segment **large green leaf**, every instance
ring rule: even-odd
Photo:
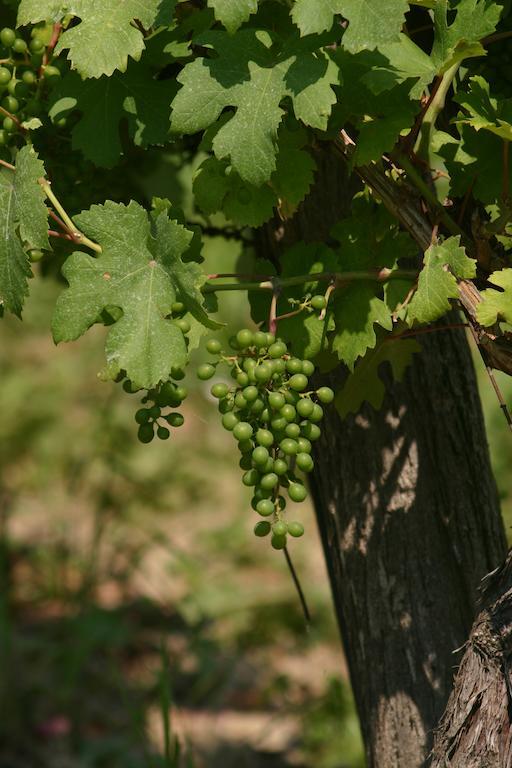
[[[443,316],[451,307],[450,300],[458,297],[457,277],[470,279],[476,276],[476,261],[467,256],[464,248],[460,246],[460,237],[452,237],[438,245],[433,245],[425,252],[424,265],[419,277],[417,289],[409,305],[408,316],[408,322],[430,323]]]
[[[373,49],[383,44],[398,41],[400,32],[405,20],[405,14],[408,9],[408,0],[359,0],[342,0],[341,4],[343,16],[347,18],[349,22],[348,28],[343,38],[343,44],[346,49],[352,52],[368,49]]]
[[[98,166],[111,167],[117,163],[122,150],[120,134],[120,122],[127,120],[130,134],[137,145],[144,146],[165,143],[168,134],[170,103],[176,91],[174,80],[155,80],[151,71],[143,62],[130,63],[125,73],[115,72],[112,76],[82,81],[76,73],[70,73],[52,93],[52,101],[49,113],[52,119],[64,116],[75,110],[81,112],[81,117],[72,130],[72,148],[82,151],[84,155]]]
[[[335,96],[331,86],[338,80],[337,67],[321,52],[311,51],[301,40],[293,39],[278,47],[272,45],[273,40],[268,33],[250,29],[242,30],[232,37],[223,32],[210,32],[197,40],[204,45],[211,45],[219,54],[217,58],[200,58],[185,66],[178,79],[183,86],[173,102],[172,128],[175,132],[189,134],[204,130],[216,122],[225,107],[235,107],[236,111],[231,118],[220,127],[213,140],[213,149],[218,159],[229,158],[235,170],[243,180],[258,186],[267,181],[276,167],[276,150],[277,131],[285,112],[279,104],[288,96],[291,100],[296,117],[312,127],[325,129]]]
[[[512,325],[512,269],[509,268],[494,272],[487,281],[501,290],[490,288],[482,292],[482,301],[477,308],[477,319],[482,325],[487,326],[494,325],[499,319]]]
[[[292,18],[299,28],[302,35],[320,33],[330,29],[333,25],[335,15],[342,13],[345,4],[343,0],[295,0],[291,13]]]
[[[57,53],[67,49],[72,66],[84,77],[98,77],[111,74],[117,69],[125,72],[129,57],[139,60],[144,47],[144,39],[142,33],[132,22],[137,19],[144,27],[150,27],[154,22],[161,23],[164,18],[170,17],[176,0],[92,0],[69,0],[69,2],[58,2],[54,0],[21,0],[18,13],[18,26],[47,20],[55,21],[69,14],[79,18],[81,23],[65,30],[61,36],[56,49]]]
[[[435,37],[431,56],[438,72],[442,73],[452,66],[470,57],[485,55],[485,50],[479,41],[494,32],[501,16],[502,6],[487,0],[460,0],[457,6],[455,19],[449,24],[450,4],[448,0],[436,0],[434,10]]]
[[[258,0],[208,0],[208,5],[214,10],[215,18],[222,23],[229,33],[233,33],[239,28],[241,24],[248,20],[251,15],[257,11],[258,7]]]
[[[470,88],[469,92],[462,91],[456,95],[455,100],[467,111],[468,116],[459,115],[455,122],[469,125],[477,131],[482,130],[488,131],[507,141],[512,141],[512,99],[500,100],[491,97],[489,83],[483,78],[478,75],[470,79]]]
[[[28,292],[27,282],[32,273],[24,247],[49,248],[48,237],[47,210],[45,204],[45,195],[38,181],[45,173],[43,164],[32,149],[27,146],[20,150],[17,156],[15,171],[5,168],[0,169],[0,305],[20,317],[24,299]]]
[[[103,252],[96,258],[82,252],[74,252],[64,265],[63,274],[70,285],[58,299],[53,322],[53,331],[56,342],[76,339],[98,320],[103,310],[113,307],[122,309],[122,317],[110,327],[106,344],[106,355],[110,374],[114,376],[121,370],[125,370],[130,379],[141,387],[150,387],[167,378],[173,366],[181,367],[186,363],[187,349],[183,333],[169,317],[172,305],[178,297],[197,320],[211,327],[218,327],[208,319],[200,289],[206,278],[195,262],[184,263],[181,258],[191,242],[192,233],[168,217],[165,210],[158,215],[151,226],[151,220],[141,206],[133,202],[126,206],[108,201],[102,206],[95,206],[76,217],[77,226],[102,246]]]

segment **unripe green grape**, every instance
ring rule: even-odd
[[[60,70],[56,67],[51,65],[47,65],[43,71],[43,75],[45,79],[49,81],[53,81],[60,78],[61,74]]]
[[[294,421],[296,417],[296,410],[294,406],[290,404],[286,404],[280,409],[279,414],[289,423]]]
[[[238,372],[240,373],[236,373],[236,378],[237,384],[241,387],[245,387],[249,385],[249,376],[244,372]]]
[[[270,332],[266,332],[265,335],[266,339],[266,343],[265,346],[268,347],[275,343],[276,339],[274,334]]]
[[[160,395],[167,400],[173,399],[177,399],[176,394],[176,386],[171,381],[167,381],[162,384],[160,391]]]
[[[15,121],[10,117],[5,117],[2,124],[3,125],[3,129],[8,133],[12,133],[16,131],[17,127]]]
[[[165,419],[170,426],[177,428],[183,425],[185,420],[183,415],[175,412],[165,416]]]
[[[175,320],[174,321],[175,325],[181,330],[183,334],[185,334],[189,332],[191,327],[189,322],[187,319],[183,318],[179,318]]]
[[[278,481],[278,476],[273,472],[264,475],[261,479],[260,483],[261,487],[265,490],[271,490],[277,485]]]
[[[244,359],[242,367],[247,373],[249,373],[254,370],[257,364],[254,358],[248,357]]]
[[[166,427],[162,426],[158,426],[157,431],[157,437],[162,440],[167,440],[170,436],[170,432]]]
[[[263,499],[258,502],[256,506],[256,510],[260,515],[265,516],[269,516],[273,514],[275,509],[273,501],[269,499]]]
[[[148,422],[150,418],[149,409],[143,408],[144,409],[139,409],[135,414],[135,421],[140,425],[144,424]]]
[[[256,441],[258,444],[267,448],[272,447],[274,440],[272,433],[268,430],[260,428],[256,433]]]
[[[287,523],[287,530],[289,534],[293,537],[298,538],[302,537],[304,533],[304,527],[301,523],[294,521]]]
[[[5,67],[1,66],[0,67],[0,86],[4,86],[8,84],[10,82],[11,78],[11,71]]]
[[[285,548],[286,546],[286,536],[279,536],[273,535],[271,539],[271,544],[273,548],[277,550],[281,550]]]
[[[302,361],[297,358],[290,358],[286,363],[286,370],[291,374],[297,374],[302,373]]]
[[[38,249],[31,249],[28,253],[29,259],[32,263],[36,263],[42,260],[44,256],[44,252],[42,250]]]
[[[240,422],[236,424],[233,430],[233,434],[236,439],[241,441],[248,440],[252,437],[253,433],[253,429],[251,425],[247,422]]]
[[[297,439],[300,435],[301,430],[299,425],[296,423],[290,423],[285,427],[285,432],[286,436],[293,439]]]
[[[301,470],[305,472],[311,472],[314,467],[314,462],[310,454],[301,452],[297,454],[296,459],[296,466]]]
[[[307,495],[307,491],[304,485],[297,482],[293,482],[289,484],[288,493],[291,500],[298,503],[302,502],[306,499]]]
[[[324,413],[322,408],[319,404],[315,404],[314,407],[313,411],[309,417],[309,420],[313,423],[317,423],[321,421],[323,417]]]
[[[310,453],[312,449],[312,445],[310,441],[304,437],[302,436],[301,436],[297,438],[297,441],[300,453]]]
[[[245,439],[247,440],[242,440],[238,442],[238,448],[241,453],[244,454],[252,453],[254,446],[253,441],[250,439]]]
[[[299,400],[296,406],[296,409],[300,416],[304,418],[308,418],[313,412],[314,408],[314,403],[311,399],[306,397]]]
[[[160,417],[161,413],[161,408],[155,405],[150,408],[149,409],[149,415],[152,419],[156,419]]]
[[[258,469],[264,474],[268,474],[273,472],[274,470],[274,461],[270,455],[266,462],[261,468],[259,466]]]
[[[287,351],[287,347],[285,343],[281,341],[278,341],[269,346],[268,352],[271,358],[276,358],[274,359],[281,358]]]
[[[35,73],[34,72],[30,70],[26,70],[22,75],[22,81],[25,85],[30,86],[34,85],[37,81],[37,77]]]
[[[260,479],[260,475],[256,469],[249,469],[242,477],[242,482],[244,485],[249,487],[257,485]]]
[[[16,35],[14,30],[10,28],[6,27],[0,31],[0,40],[1,44],[7,48],[11,48],[16,39]]]
[[[8,137],[9,139],[8,133],[4,129],[0,129],[0,146],[5,146],[8,142]]]
[[[259,521],[254,527],[254,532],[256,536],[260,537],[264,537],[269,534],[271,530],[271,524],[267,521]]]
[[[290,438],[284,438],[280,443],[280,449],[285,455],[290,456],[297,454],[298,450],[298,445],[296,441]]]
[[[53,122],[53,125],[58,128],[65,128],[67,125],[67,117],[64,116],[56,118]]]
[[[301,427],[302,435],[311,441],[315,441],[320,438],[321,432],[320,428],[317,425],[308,422]]]
[[[272,526],[272,532],[273,532],[275,536],[283,537],[286,536],[287,530],[287,524],[282,521],[276,521]]]
[[[154,429],[152,423],[147,423],[139,426],[138,433],[138,438],[140,442],[144,443],[148,443],[152,441],[154,437]]]
[[[20,54],[25,53],[27,50],[27,43],[21,38],[16,38],[12,44],[11,47],[13,51],[14,52]]]
[[[220,342],[216,339],[211,339],[207,341],[206,347],[207,351],[211,354],[218,354],[221,352],[222,346]]]
[[[178,368],[173,366],[171,369],[171,377],[176,380],[181,380],[185,378],[185,373],[182,368]]]
[[[259,398],[250,404],[250,412],[256,416],[260,414],[264,411],[265,407],[265,405],[264,401],[260,398]]]
[[[247,454],[243,454],[240,459],[239,463],[239,467],[245,471],[252,469],[252,461],[251,457]]]
[[[231,397],[225,397],[220,400],[218,405],[218,409],[221,414],[225,414],[234,410],[234,403]]]
[[[329,404],[333,401],[334,397],[334,392],[331,388],[327,387],[321,387],[316,393],[319,400],[324,404]]]
[[[258,391],[257,387],[253,385],[248,385],[250,386],[245,387],[243,391],[243,396],[248,403],[254,402],[258,397]]]
[[[174,302],[171,306],[171,313],[175,316],[181,315],[184,311],[185,310],[185,306],[182,302],[176,301],[178,302]]]
[[[308,379],[304,374],[298,373],[293,375],[292,375],[288,382],[291,389],[298,392],[304,391],[308,385]]]
[[[315,370],[315,367],[313,363],[309,360],[303,360],[302,363],[302,373],[308,377],[312,376]]]
[[[188,390],[183,386],[177,386],[175,390],[175,392],[176,396],[180,402],[184,401],[186,398],[188,394]]]
[[[131,381],[127,379],[127,380],[124,381],[122,386],[124,391],[129,394],[134,394],[139,391],[140,391],[139,388],[134,385]]]
[[[285,391],[285,398],[287,403],[294,405],[296,405],[299,401],[301,399],[299,393],[289,389]]]
[[[19,109],[19,102],[14,96],[8,95],[2,101],[2,105],[6,110],[12,114],[15,114]]]
[[[237,334],[235,338],[240,349],[245,349],[249,347],[253,344],[253,333],[248,329],[240,329]]]
[[[36,54],[42,54],[45,48],[44,42],[40,38],[36,37],[30,42],[29,47],[31,53]]]
[[[275,416],[271,421],[271,427],[274,432],[284,431],[287,425],[287,421],[281,416]]]
[[[314,295],[310,301],[311,306],[316,310],[323,310],[327,306],[327,302],[325,296],[321,295]]]
[[[229,413],[224,414],[222,418],[222,424],[226,430],[232,431],[239,422],[239,420],[235,414],[231,412],[227,412]]]
[[[256,465],[261,465],[266,464],[269,457],[268,449],[263,446],[257,446],[253,451],[252,455],[252,459]]]
[[[197,370],[197,377],[201,380],[205,381],[211,378],[215,375],[215,367],[208,363],[204,363],[199,366]]]
[[[256,331],[253,336],[253,343],[259,350],[267,346],[267,338],[266,333],[260,331]]]
[[[273,471],[280,477],[284,475],[288,472],[289,467],[286,461],[282,459],[276,459],[273,463]]]
[[[269,381],[272,375],[272,371],[271,366],[267,363],[260,363],[254,370],[254,375],[257,381],[261,383],[265,383]]]
[[[241,392],[237,392],[234,400],[235,404],[240,410],[244,410],[246,409],[248,404],[243,395]]]
[[[211,388],[211,394],[216,398],[220,399],[225,397],[229,393],[229,388],[227,384],[223,383],[215,383]]]
[[[267,423],[271,420],[272,417],[270,412],[268,408],[264,408],[262,412],[261,413],[260,418],[262,422]]]
[[[268,397],[268,402],[271,408],[278,411],[285,405],[285,398],[283,394],[279,392],[271,392]]]
[[[12,77],[7,86],[8,93],[19,98],[23,98],[27,96],[29,92],[29,87],[22,82]]]

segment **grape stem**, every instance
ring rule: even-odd
[[[301,605],[306,625],[306,629],[309,631],[311,623],[311,616],[305,596],[300,582],[286,545],[283,550],[286,561],[293,581],[300,600]]]
[[[273,287],[272,292],[272,296],[269,313],[269,318],[268,325],[270,333],[275,335],[277,332],[277,326],[278,322],[277,313],[277,306],[279,297],[281,290],[280,286],[276,278],[272,282]]]
[[[46,195],[60,215],[63,223],[67,232],[71,235],[75,242],[88,247],[95,251],[97,253],[101,253],[102,249],[100,245],[92,241],[76,228],[73,222],[51,189],[51,183],[46,179],[43,178],[39,179],[39,183]]]
[[[14,165],[4,160],[0,159],[0,165],[12,171],[15,171],[16,169]]]
[[[69,240],[70,241],[76,242],[76,241],[72,236],[71,234],[67,233],[60,232],[53,230],[48,230],[48,235],[52,237]]]
[[[57,215],[53,210],[49,209],[48,208],[49,216],[56,221],[67,236],[67,237],[75,242],[78,242],[76,236],[75,238],[74,233],[70,233],[68,228],[64,222]]]
[[[383,282],[394,279],[402,279],[416,278],[419,273],[415,270],[400,269],[394,270],[387,268],[363,271],[352,271],[336,273],[329,272],[298,275],[287,278],[278,278],[266,275],[265,280],[234,283],[215,284],[209,281],[201,288],[205,294],[220,291],[233,291],[237,290],[258,291],[273,291],[276,284],[280,289],[315,281],[327,281],[338,287],[350,282],[361,280]]]
[[[9,118],[13,120],[17,127],[22,133],[26,133],[26,130],[22,125],[18,118],[13,114],[4,108],[5,107],[0,106],[0,114],[3,114],[4,116]]]

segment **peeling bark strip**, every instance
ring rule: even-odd
[[[361,414],[341,421],[331,405],[327,410],[321,439],[316,443],[312,488],[321,535],[367,754],[368,768],[423,768],[432,749],[433,733],[446,707],[458,658],[452,652],[466,641],[475,615],[475,601],[480,580],[505,558],[506,547],[473,367],[464,332],[456,330],[422,335],[423,355],[416,355],[403,384],[391,384],[381,412],[366,408]],[[293,219],[266,227],[258,247],[263,258],[279,258],[280,250],[298,240],[329,242],[330,227],[347,213],[356,185],[327,152],[317,151],[317,185]],[[339,384],[345,374],[340,367],[330,381]]]
[[[435,737],[431,768],[512,768],[512,555],[512,550],[503,565],[484,579],[479,604],[479,612],[473,626],[446,710]]]

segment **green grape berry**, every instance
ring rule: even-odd
[[[260,473],[255,469],[249,469],[242,477],[242,482],[244,485],[249,487],[257,485],[260,479]]]
[[[273,501],[269,499],[262,499],[256,503],[256,511],[261,515],[267,517],[273,514],[275,509]]]
[[[280,448],[283,453],[288,456],[292,456],[297,454],[298,448],[298,443],[294,440],[290,438],[284,438],[280,443]]]
[[[177,386],[175,389],[175,393],[178,400],[180,402],[184,401],[187,397],[188,393],[188,390],[183,386]]]
[[[277,458],[273,463],[272,471],[280,477],[284,475],[288,472],[289,467],[287,462],[283,459]]]
[[[311,441],[302,436],[297,437],[298,448],[300,453],[311,453],[312,447]]]
[[[156,419],[160,417],[161,413],[161,409],[160,407],[155,405],[156,406],[153,406],[148,409],[149,417],[152,419]]]
[[[27,44],[25,40],[21,38],[16,38],[12,44],[11,47],[14,53],[22,54],[27,51]]]
[[[172,304],[171,308],[171,312],[175,317],[181,315],[185,310],[185,305],[181,302],[177,301]]]
[[[261,331],[255,331],[253,338],[253,343],[259,350],[267,346],[267,334]]]
[[[158,426],[157,431],[157,437],[162,440],[167,440],[170,436],[170,432],[166,427],[162,426]]]
[[[14,120],[10,117],[5,117],[2,124],[3,125],[3,129],[8,133],[12,133],[16,131],[17,130],[17,126]]]
[[[147,423],[139,426],[138,433],[138,438],[140,442],[144,443],[148,443],[152,441],[154,437],[154,429],[152,423]]]
[[[306,389],[308,385],[308,380],[306,376],[302,373],[298,373],[291,376],[289,380],[289,385],[291,389],[300,392]]]
[[[313,411],[310,416],[309,419],[312,423],[317,423],[321,421],[324,415],[322,407],[318,404],[315,404],[313,410]]]
[[[304,527],[301,523],[294,521],[287,523],[287,531],[292,537],[299,538],[304,535]]]
[[[256,465],[264,465],[268,461],[269,455],[268,449],[263,446],[257,446],[252,453],[252,459]]]
[[[282,537],[286,536],[287,530],[287,526],[285,522],[281,521],[276,521],[272,526],[272,531],[274,535]]]
[[[291,374],[297,374],[302,373],[302,361],[297,358],[290,358],[286,363],[286,370]]]
[[[16,35],[14,30],[10,28],[4,27],[0,32],[0,40],[1,44],[7,48],[11,48],[16,40]]]
[[[215,368],[212,364],[204,363],[199,366],[197,370],[197,377],[201,380],[207,380],[211,378],[215,375]]]
[[[308,439],[308,440],[313,441],[318,440],[321,434],[321,431],[317,424],[315,424],[308,422],[302,428],[302,435]]]
[[[250,385],[245,387],[243,391],[243,396],[247,403],[251,403],[255,401],[258,397],[258,389],[254,385]]]
[[[290,438],[295,439],[299,438],[301,432],[301,428],[298,424],[294,422],[295,423],[290,423],[286,425],[285,431],[285,435]]]
[[[331,388],[327,387],[321,387],[316,393],[319,400],[324,404],[330,404],[334,399],[334,392]]]
[[[287,351],[287,347],[285,343],[281,341],[277,341],[269,346],[268,352],[271,358],[282,358]]]
[[[277,550],[281,550],[285,548],[286,546],[286,536],[278,536],[274,534],[271,539],[271,544],[273,548]]]
[[[302,373],[308,377],[312,376],[315,370],[315,366],[313,362],[309,360],[303,360],[302,363]]]
[[[259,521],[254,528],[254,532],[256,536],[260,537],[264,537],[269,534],[271,530],[271,524],[267,521]]]
[[[18,100],[12,95],[8,95],[2,100],[2,104],[3,108],[12,114],[16,114],[19,109],[20,105]]]
[[[38,37],[34,37],[36,38],[32,39],[29,45],[30,52],[33,54],[43,54],[45,47],[44,41]]]
[[[306,499],[307,495],[307,491],[304,485],[297,482],[293,482],[289,484],[288,493],[291,500],[298,503],[302,502]]]
[[[22,75],[22,81],[26,86],[30,86],[34,85],[37,81],[37,78],[34,72],[30,70],[26,70]]]
[[[264,362],[256,366],[254,370],[254,375],[257,381],[261,383],[265,383],[269,381],[273,373],[271,367],[268,363]]]
[[[292,405],[287,403],[280,409],[279,414],[289,423],[293,422],[296,417],[296,408]]]
[[[177,428],[183,425],[185,420],[183,415],[179,413],[175,412],[166,416],[165,418],[168,424],[173,427]]]
[[[144,409],[139,409],[135,414],[135,421],[140,425],[147,423],[150,419],[149,409],[143,408]]]
[[[327,306],[327,302],[325,296],[317,294],[319,295],[314,295],[311,299],[310,303],[314,310],[323,310]]]
[[[268,397],[268,401],[271,408],[275,410],[280,410],[285,404],[285,398],[283,394],[279,392],[271,392]]]
[[[8,84],[10,82],[11,78],[11,71],[5,67],[1,66],[0,67],[0,86],[4,86]]]
[[[188,320],[184,318],[179,318],[174,321],[174,322],[177,326],[182,332],[184,334],[188,333],[189,332],[191,328],[190,324]]]
[[[216,339],[211,339],[207,342],[206,347],[207,351],[211,354],[218,354],[221,352],[222,346],[220,342]]]
[[[9,135],[7,131],[6,132],[3,128],[1,129],[0,130],[0,146],[5,146],[8,142]]]
[[[300,416],[304,418],[308,418],[313,412],[314,408],[314,402],[309,398],[300,399],[296,406],[296,409]]]
[[[229,388],[227,384],[223,383],[215,383],[211,388],[211,394],[216,398],[220,399],[225,397],[229,393]]]
[[[236,341],[240,348],[241,349],[245,349],[253,344],[253,333],[248,329],[241,329],[236,335]]]
[[[240,422],[238,418],[233,412],[229,412],[224,414],[222,418],[222,424],[227,431],[233,431],[235,426]]]
[[[171,377],[176,380],[181,380],[185,378],[185,373],[183,369],[175,367],[171,367]]]
[[[313,459],[309,453],[299,452],[296,456],[296,464],[298,468],[304,472],[311,472],[314,467],[314,463]]]
[[[242,441],[248,440],[252,437],[253,433],[253,429],[251,425],[247,422],[240,422],[234,426],[233,433],[234,436],[237,440]]]
[[[277,484],[279,482],[278,477],[273,471],[269,473],[264,475],[261,479],[260,484],[263,490],[272,490]]]
[[[31,249],[28,253],[29,258],[32,263],[36,263],[42,260],[44,256],[44,252],[42,250],[38,249]]]
[[[56,67],[51,65],[47,65],[44,69],[43,73],[44,77],[47,81],[54,81],[60,78],[61,74],[60,70]]]
[[[260,428],[256,433],[256,442],[260,445],[268,448],[272,446],[274,442],[274,438],[272,433],[268,430]]]

